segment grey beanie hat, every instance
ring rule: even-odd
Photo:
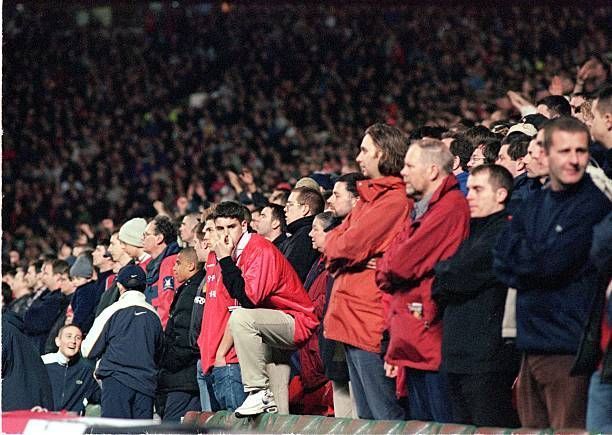
[[[124,223],[121,227],[119,231],[118,239],[122,242],[132,246],[139,247],[139,248],[143,246],[143,234],[145,231],[147,224],[146,220],[142,218],[133,218]]]
[[[77,257],[74,263],[71,267],[69,273],[71,278],[79,277],[88,278],[92,278],[94,270],[93,265],[87,255],[81,255]]]

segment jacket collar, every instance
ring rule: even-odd
[[[204,276],[204,270],[199,270],[198,272],[191,277],[186,280],[181,287],[184,287],[194,282],[199,285],[203,280]]]
[[[136,290],[126,290],[119,298],[119,300],[127,300],[131,302],[136,302],[140,301],[145,302],[145,297],[144,293]]]
[[[368,202],[372,202],[390,190],[405,190],[405,185],[402,179],[396,176],[386,176],[378,178],[363,180],[357,182],[357,189],[361,200]]]
[[[430,208],[449,192],[459,188],[459,185],[457,179],[454,174],[448,174],[442,182],[440,186],[434,192],[429,201],[428,208]]]
[[[312,227],[312,224],[314,220],[315,216],[305,216],[307,217],[300,218],[288,225],[287,230],[290,234],[294,234],[300,229],[304,227]]]

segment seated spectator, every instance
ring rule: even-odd
[[[212,246],[221,267],[223,283],[230,295],[240,303],[241,307],[232,312],[229,322],[231,333],[240,363],[244,391],[250,394],[236,412],[236,416],[243,417],[276,411],[275,395],[271,392],[266,364],[274,362],[274,351],[287,352],[303,345],[313,333],[318,323],[314,314],[314,309],[294,269],[281,253],[267,240],[256,234],[248,233],[245,213],[240,205],[223,201],[215,210],[216,239]],[[284,390],[276,399],[285,406],[284,413],[288,412],[287,386],[289,373],[287,371]]]
[[[84,334],[88,333],[93,323],[95,315],[95,310],[101,295],[100,291],[95,279],[91,256],[87,254],[81,254],[75,261],[73,265],[70,269],[70,278],[76,287],[71,303],[73,314],[72,324],[78,326]]]
[[[146,275],[140,266],[132,265],[123,268],[117,277],[117,284],[121,295],[119,300],[104,310],[95,320],[90,332],[82,343],[81,350],[84,357],[92,359],[99,359],[95,372],[96,378],[100,380],[102,391],[101,397],[102,417],[141,419],[151,419],[153,415],[153,405],[157,383],[158,363],[162,350],[163,332],[160,319],[154,308],[146,302],[144,292],[146,285]]]
[[[49,353],[42,356],[52,387],[54,403],[54,407],[48,410],[58,411],[65,410],[75,412],[83,416],[88,403],[100,403],[100,388],[93,375],[94,367],[90,361],[81,357],[80,350],[83,336],[79,327],[75,325],[66,325],[60,329],[55,339],[58,350],[56,353]]]

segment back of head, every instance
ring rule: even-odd
[[[547,107],[550,114],[550,119],[555,118],[561,116],[571,116],[571,107],[569,103],[563,96],[555,95],[551,95],[544,98],[537,102],[537,105],[543,105]]]
[[[140,266],[130,264],[122,268],[119,272],[117,276],[117,282],[121,284],[127,291],[133,290],[135,291],[144,292],[146,285],[146,274]]]
[[[65,274],[69,273],[70,267],[68,263],[64,260],[62,260],[56,259],[56,260],[51,261],[53,274]],[[87,256],[84,256],[84,258],[88,258]],[[89,259],[90,264],[91,260]],[[93,272],[93,267],[92,270]]]
[[[370,136],[377,147],[383,152],[379,164],[379,171],[382,176],[400,176],[400,172],[403,166],[403,160],[409,145],[409,140],[406,134],[397,128],[386,124],[378,123],[372,125],[366,129],[365,134]]]
[[[463,133],[463,137],[472,144],[472,147],[475,148],[480,145],[484,143],[488,140],[500,139],[500,135],[495,134],[487,128],[483,126],[475,126],[470,128]]]
[[[612,85],[603,88],[599,91],[596,97],[597,104],[595,109],[599,114],[604,115],[607,113],[612,114]]]
[[[462,136],[457,136],[451,143],[449,149],[452,155],[459,157],[460,165],[463,171],[468,171],[468,163],[470,159],[474,149],[473,145],[466,138]]]

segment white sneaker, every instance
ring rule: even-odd
[[[254,416],[265,412],[268,413],[278,413],[278,408],[275,402],[273,394],[269,389],[255,391],[250,393],[245,400],[242,405],[235,410],[235,416],[239,418]]]

